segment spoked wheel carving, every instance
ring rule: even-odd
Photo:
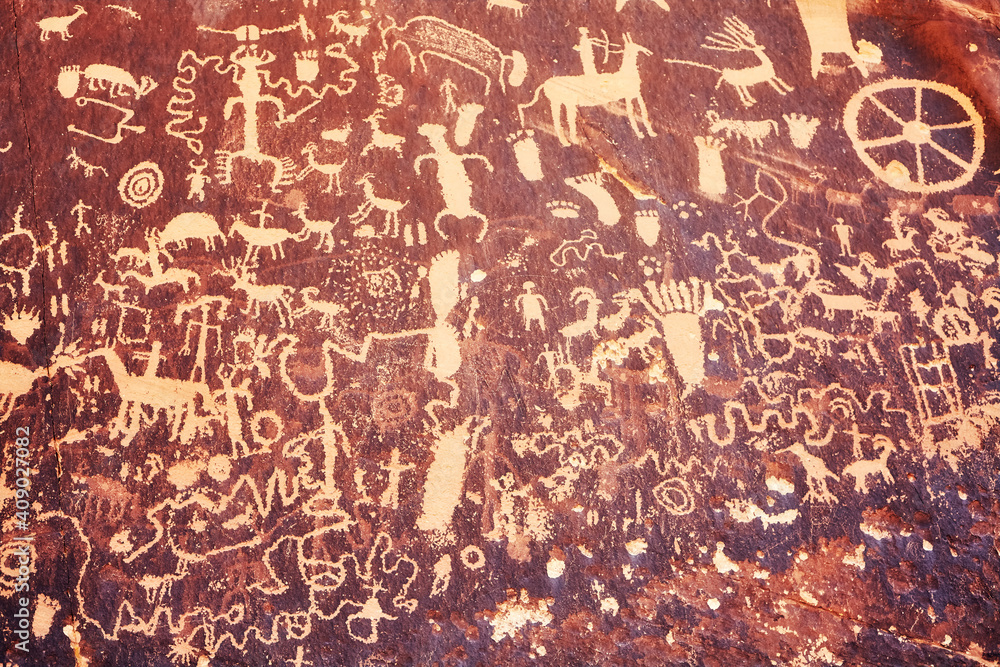
[[[857,92],[849,101],[845,109],[844,126],[860,159],[878,177],[896,189],[924,194],[949,191],[970,182],[980,166],[985,148],[983,119],[969,98],[956,88],[938,82],[904,79],[891,79],[866,86]],[[946,121],[930,120],[929,108],[940,109],[942,102],[952,108]],[[889,104],[912,99],[912,110],[898,112]],[[864,113],[865,127],[859,127],[859,117]]]

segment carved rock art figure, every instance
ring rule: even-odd
[[[243,238],[247,245],[247,257],[253,257],[256,252],[265,248],[270,248],[272,260],[285,257],[282,244],[289,240],[302,240],[294,234],[283,228],[268,228],[263,226],[265,215],[263,205],[259,212],[261,215],[260,226],[253,226],[244,221],[241,216],[236,217],[228,233],[230,239],[235,234]]]
[[[142,285],[147,292],[154,287],[166,285],[172,283],[180,285],[187,291],[200,282],[200,277],[196,272],[175,267],[164,268],[160,261],[160,256],[165,256],[172,261],[171,255],[165,250],[161,248],[158,230],[153,229],[146,231],[147,250],[144,252],[136,248],[122,248],[112,257],[116,259],[125,258],[134,258],[145,264],[150,273],[148,275],[132,269],[121,272],[120,276],[123,283],[125,278],[133,277]]]
[[[78,92],[81,80],[86,80],[90,91],[108,90],[111,97],[126,96],[132,95],[137,99],[147,95],[159,85],[151,78],[147,76],[141,76],[139,82],[127,71],[116,66],[101,64],[92,64],[82,71],[79,66],[66,66],[61,69],[57,83],[57,89],[64,98],[71,98]]]
[[[524,9],[528,8],[527,4],[518,0],[487,0],[487,10],[491,10],[496,7],[500,7],[511,11],[516,18],[522,18]]]
[[[614,199],[604,185],[604,172],[595,172],[565,179],[565,183],[591,201],[597,209],[597,216],[599,221],[606,225],[615,225],[620,221],[621,215],[620,210]]]
[[[447,531],[455,509],[459,503],[463,487],[467,453],[470,447],[471,441],[486,425],[482,424],[477,428],[471,428],[475,417],[469,417],[466,421],[460,424],[453,430],[439,433],[433,449],[434,461],[429,468],[424,490],[422,511],[417,520],[417,528],[427,531]]]
[[[512,145],[518,168],[524,178],[530,181],[540,181],[544,179],[539,148],[534,136],[535,130],[523,130],[509,136],[508,140]]]
[[[792,114],[783,114],[783,117],[788,127],[790,137],[794,146],[804,150],[809,148],[816,131],[820,124],[820,119],[793,112]]]
[[[48,665],[281,665],[872,664],[992,664],[998,654],[1000,566],[995,444],[1000,442],[1000,283],[997,276],[1000,156],[986,154],[986,135],[997,128],[990,69],[1000,56],[986,3],[848,0],[489,0],[407,3],[379,0],[20,2],[0,3],[0,25],[18,28],[0,41],[10,80],[0,133],[0,596],[12,599],[29,649]]]
[[[583,318],[559,329],[559,333],[565,338],[564,358],[570,358],[570,349],[573,339],[588,334],[593,334],[598,324],[598,311],[602,303],[592,288],[586,287],[576,287],[569,296],[574,304],[586,304],[585,314]]]
[[[435,124],[425,124],[420,126],[418,132],[427,139],[431,146],[432,152],[419,156],[415,161],[414,166],[416,173],[420,176],[423,162],[429,160],[437,164],[437,178],[446,207],[437,214],[434,220],[435,230],[445,239],[449,238],[440,228],[440,221],[448,216],[460,219],[472,217],[482,220],[483,225],[476,241],[482,241],[488,230],[488,222],[485,215],[472,207],[472,184],[465,165],[467,161],[481,160],[489,172],[493,172],[493,166],[485,156],[474,154],[459,154],[452,151],[447,142],[445,126]]]
[[[196,435],[205,420],[196,414],[199,407],[211,417],[218,413],[211,392],[206,384],[160,377],[158,371],[162,341],[153,341],[145,373],[140,376],[130,374],[116,352],[109,348],[98,349],[87,356],[94,357],[103,357],[111,372],[121,398],[121,406],[112,428],[113,434],[125,436],[122,442],[123,447],[131,444],[146,417],[145,407],[151,407],[154,421],[161,412],[165,413],[170,430],[170,437],[187,441]]]
[[[759,148],[763,146],[764,140],[772,134],[778,135],[778,126],[775,120],[747,121],[721,118],[719,114],[711,109],[705,114],[710,123],[709,131],[714,134],[724,133],[727,139],[734,137],[747,140],[752,146]]]
[[[216,242],[224,243],[225,239],[217,222],[213,216],[203,213],[192,212],[179,214],[170,220],[159,235],[159,242],[164,246],[169,243],[177,243],[181,249],[187,249],[189,241],[196,239],[204,241],[206,250],[214,253]]]
[[[86,177],[90,177],[98,172],[102,172],[104,176],[108,176],[107,169],[103,167],[89,163],[77,154],[76,148],[73,148],[67,158],[69,160],[72,169],[82,168]]]
[[[849,100],[844,113],[844,127],[861,161],[880,179],[896,189],[924,194],[950,191],[968,183],[976,174],[985,150],[984,120],[968,96],[950,85],[929,81],[906,79],[891,79],[866,86],[859,91]],[[925,110],[924,97],[943,96],[959,107],[953,120],[929,122]],[[971,131],[971,136],[966,137],[960,153],[942,143],[943,133],[966,128]],[[904,95],[913,99],[912,118],[908,110],[901,115],[882,99]],[[898,149],[899,157],[885,163],[878,161],[872,152],[887,148]],[[932,167],[940,157],[958,171]]]
[[[824,54],[847,54],[855,67],[866,77],[869,73],[866,64],[853,43],[847,18],[847,0],[795,0],[810,43],[811,56],[810,63],[812,76],[816,79],[821,70]]]
[[[394,234],[398,234],[399,222],[399,213],[407,205],[408,201],[402,202],[380,197],[375,195],[373,180],[374,174],[368,173],[356,182],[363,186],[365,200],[349,218],[352,223],[360,224],[367,220],[368,216],[376,209],[385,213],[385,226],[381,234],[388,235],[391,230]]]
[[[308,50],[295,53],[296,76],[299,80],[307,82],[313,82],[319,74],[319,52],[316,50]]]
[[[218,182],[226,185],[232,182],[233,164],[238,157],[259,164],[268,164],[272,166],[273,174],[270,185],[272,191],[277,192],[281,186],[291,183],[290,160],[267,155],[261,151],[259,143],[259,115],[263,104],[268,103],[276,108],[279,122],[285,118],[284,102],[276,96],[261,93],[266,70],[260,69],[265,65],[272,63],[276,58],[275,54],[260,48],[255,42],[238,47],[230,56],[230,60],[236,67],[234,81],[241,95],[227,99],[223,112],[224,119],[229,121],[237,105],[241,108],[243,116],[243,147],[235,151],[219,151],[217,161],[221,175]]]
[[[201,164],[196,165],[192,159],[189,163],[189,165],[193,171],[185,177],[190,184],[187,200],[196,199],[200,202],[203,202],[206,194],[204,188],[212,179],[205,172],[209,165],[208,160],[203,160]]]
[[[164,176],[162,171],[156,163],[149,161],[144,161],[131,168],[119,181],[118,190],[123,201],[134,208],[143,208],[157,201],[161,195],[164,183]]]
[[[654,4],[665,11],[669,11],[670,9],[668,3],[663,0],[651,0]],[[616,4],[615,8],[616,12],[621,12],[625,7],[629,0],[616,0]]]
[[[747,52],[752,54],[760,61],[758,65],[742,68],[729,68],[721,69],[693,61],[666,59],[666,62],[684,64],[716,71],[721,73],[715,88],[720,87],[724,82],[730,84],[736,91],[745,107],[752,107],[757,101],[749,92],[750,87],[766,82],[780,95],[785,95],[794,89],[776,75],[772,60],[765,52],[765,47],[757,42],[756,34],[739,18],[733,16],[725,19],[723,31],[714,33],[708,37],[702,47],[709,49],[737,53]]]
[[[336,240],[333,234],[334,228],[339,221],[339,218],[333,221],[323,220],[312,220],[307,217],[307,206],[304,201],[293,214],[303,222],[303,230],[302,235],[296,240],[303,240],[315,232],[319,236],[319,240],[315,249],[320,250],[329,245],[328,251],[332,251]]]
[[[477,120],[479,116],[485,109],[482,104],[471,103],[463,105],[457,109],[458,117],[456,121],[454,132],[454,140],[457,146],[467,146],[471,140],[473,131],[475,130]]]
[[[61,69],[57,79],[57,89],[64,98],[74,98],[79,90],[81,79],[86,78],[89,83],[88,88],[93,91],[108,90],[111,98],[133,94],[137,99],[145,95],[156,87],[157,83],[148,77],[141,77],[141,83],[135,81],[131,74],[121,68],[100,64],[88,66],[82,73],[78,66],[66,66]],[[116,124],[116,133],[110,137],[81,129],[74,124],[67,126],[68,130],[106,143],[117,144],[123,140],[125,129],[140,134],[145,131],[145,127],[127,124],[136,115],[133,110],[108,101],[92,97],[77,97],[76,104],[81,107],[92,105],[113,109],[121,115]]]
[[[707,312],[723,309],[723,304],[715,298],[710,284],[693,278],[685,283],[666,279],[657,286],[651,281],[646,282],[644,291],[636,289],[630,291],[630,297],[643,305],[660,324],[663,337],[687,392],[691,391],[705,379],[705,352],[702,328],[702,319]]]
[[[483,37],[471,31],[456,26],[440,18],[431,16],[419,16],[409,20],[402,27],[393,22],[382,30],[382,40],[387,50],[402,46],[409,56],[411,71],[418,60],[427,71],[427,56],[432,55],[451,61],[483,77],[486,83],[485,95],[489,95],[493,80],[498,82],[504,92],[508,83],[514,87],[519,87],[523,82],[527,73],[527,62],[522,52],[514,51],[508,56]]]
[[[362,41],[368,34],[369,30],[368,26],[347,23],[343,20],[349,15],[347,11],[341,10],[327,17],[331,22],[330,32],[334,32],[346,35],[348,43],[360,46]]]
[[[661,225],[659,212],[651,209],[649,210],[640,210],[636,211],[634,219],[637,234],[647,246],[655,246],[659,237]]]
[[[337,187],[337,195],[343,195],[340,179],[340,174],[347,163],[346,159],[339,163],[318,163],[315,158],[318,146],[312,142],[303,147],[302,154],[306,156],[308,165],[298,174],[298,180],[301,180],[310,174],[315,172],[324,174],[328,176],[328,184],[324,191],[328,193],[332,192],[334,181],[336,181]]]
[[[24,206],[20,205],[13,217],[14,227],[0,237],[0,269],[16,274],[21,278],[20,293],[26,297],[30,292],[30,273],[38,264],[41,251],[34,232],[24,226]],[[28,253],[13,253],[14,247],[18,243],[23,246],[28,245]],[[5,285],[11,292],[12,298],[16,298],[15,291],[9,282]]]
[[[52,32],[58,32],[64,42],[72,36],[69,33],[69,27],[71,23],[81,16],[87,13],[82,5],[74,5],[75,12],[66,16],[55,16],[46,18],[38,21],[38,26],[41,30],[40,41],[47,41]]]
[[[381,128],[380,122],[385,120],[384,114],[381,110],[377,110],[365,119],[371,129],[371,140],[367,146],[362,150],[361,155],[364,156],[376,149],[390,149],[394,151],[402,158],[402,145],[406,138],[402,136],[384,132]]]
[[[716,137],[704,136],[696,136],[694,140],[698,151],[698,177],[699,189],[708,196],[717,196],[724,195],[728,190],[725,171],[722,160],[721,154],[728,147],[722,140]]]
[[[41,320],[37,311],[33,311],[19,310],[4,318],[2,324],[4,329],[21,345],[25,345],[30,338],[39,328],[41,324]]]
[[[558,138],[565,147],[578,142],[577,115],[580,107],[602,106],[613,102],[624,101],[629,122],[636,135],[641,138],[645,135],[637,122],[641,117],[647,136],[656,137],[641,91],[641,80],[638,68],[638,55],[643,54],[652,55],[650,50],[632,41],[630,35],[625,34],[622,52],[622,64],[617,72],[606,74],[586,74],[575,76],[558,76],[550,78],[538,88],[530,102],[517,105],[521,120],[524,126],[524,112],[538,101],[543,91],[550,102],[552,119]],[[568,138],[564,127],[570,128]],[[563,125],[564,114],[566,119]]]

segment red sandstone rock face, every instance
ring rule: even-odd
[[[996,202],[996,8],[983,3],[593,1],[303,2],[17,4],[1,8],[0,375],[3,444],[0,583],[4,659],[19,665],[633,665],[989,665],[999,660],[996,460],[998,436]]]

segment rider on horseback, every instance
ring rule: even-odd
[[[584,74],[597,74],[595,52],[595,48],[602,48],[604,51],[603,65],[607,66],[608,56],[611,51],[611,46],[606,31],[602,30],[603,39],[590,36],[588,28],[580,27],[579,29],[580,39],[579,44],[573,49],[580,52]]]

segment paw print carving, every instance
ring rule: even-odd
[[[645,277],[650,278],[655,275],[662,274],[662,263],[658,258],[646,255],[637,263],[642,270]]]
[[[681,201],[674,204],[672,208],[680,219],[685,220],[689,219],[693,215],[699,217],[703,217],[704,213],[695,202],[689,202]]]

